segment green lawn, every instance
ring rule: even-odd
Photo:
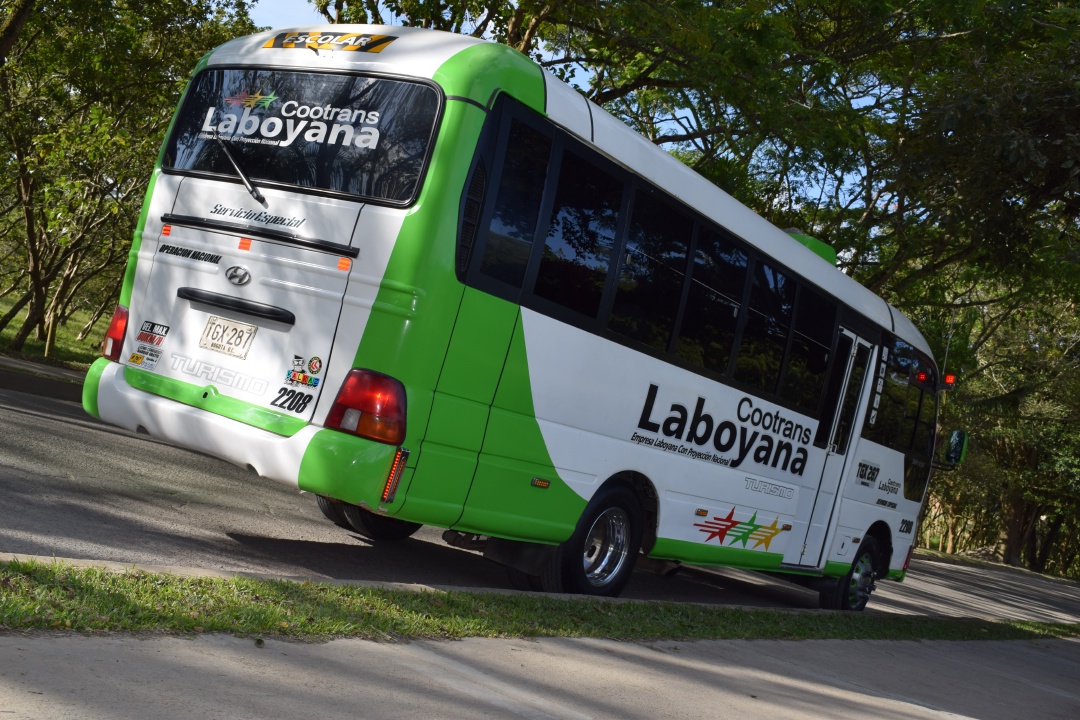
[[[995,640],[1074,636],[1080,634],[1080,625],[927,618],[877,613],[846,613],[822,611],[758,610],[660,602],[618,601],[532,594],[411,591],[319,583],[233,579],[187,578],[134,571],[118,572],[60,564],[16,561],[0,564],[0,631],[54,630],[87,633],[152,631],[185,634],[213,632],[252,637],[283,637],[313,641],[347,637],[394,641],[416,638],[513,637],[594,637],[636,641],[666,639],[880,639]]]
[[[44,341],[36,340],[33,332],[20,353],[11,353],[8,349],[9,344],[20,327],[25,316],[25,311],[19,313],[0,334],[0,352],[29,360],[49,362],[58,365],[79,369],[85,369],[100,356],[102,342],[110,320],[109,313],[100,318],[86,339],[81,342],[76,339],[79,332],[90,317],[90,311],[80,311],[73,314],[66,323],[58,327],[55,351],[47,361],[44,357]],[[13,304],[13,298],[9,296],[0,298],[0,316],[6,314]]]

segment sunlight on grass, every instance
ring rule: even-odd
[[[755,610],[675,603],[616,601],[524,594],[411,591],[367,587],[245,579],[186,578],[133,571],[123,573],[60,564],[16,561],[0,564],[0,630],[68,630],[86,633],[157,631],[182,634],[212,632],[249,636],[274,636],[308,640],[348,637],[376,640],[401,640],[417,638],[512,637],[590,637],[634,641],[669,639],[796,639],[997,640],[1080,635],[1080,625],[916,617],[880,614],[813,611]]]

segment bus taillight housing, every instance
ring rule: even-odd
[[[129,314],[128,307],[117,305],[111,320],[103,343],[102,354],[106,359],[119,363],[122,352],[123,341],[126,331]]]
[[[342,384],[324,423],[325,427],[334,429],[386,444],[398,446],[404,442],[406,431],[406,395],[404,385],[395,378],[375,371],[363,369],[352,369]]]

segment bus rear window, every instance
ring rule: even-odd
[[[191,85],[166,148],[164,169],[205,174],[235,176],[235,171],[214,135],[224,141],[242,169],[258,185],[299,187],[345,194],[394,205],[407,205],[415,199],[436,128],[441,98],[434,87],[416,82],[360,76],[243,68],[206,70],[198,75]]]

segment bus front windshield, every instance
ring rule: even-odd
[[[257,185],[309,188],[397,206],[408,205],[416,198],[441,109],[440,95],[434,87],[418,82],[353,75],[288,71],[260,68],[232,68],[204,70],[192,82],[166,148],[163,168],[174,171],[236,177],[236,171],[228,156],[230,152],[243,172]]]

